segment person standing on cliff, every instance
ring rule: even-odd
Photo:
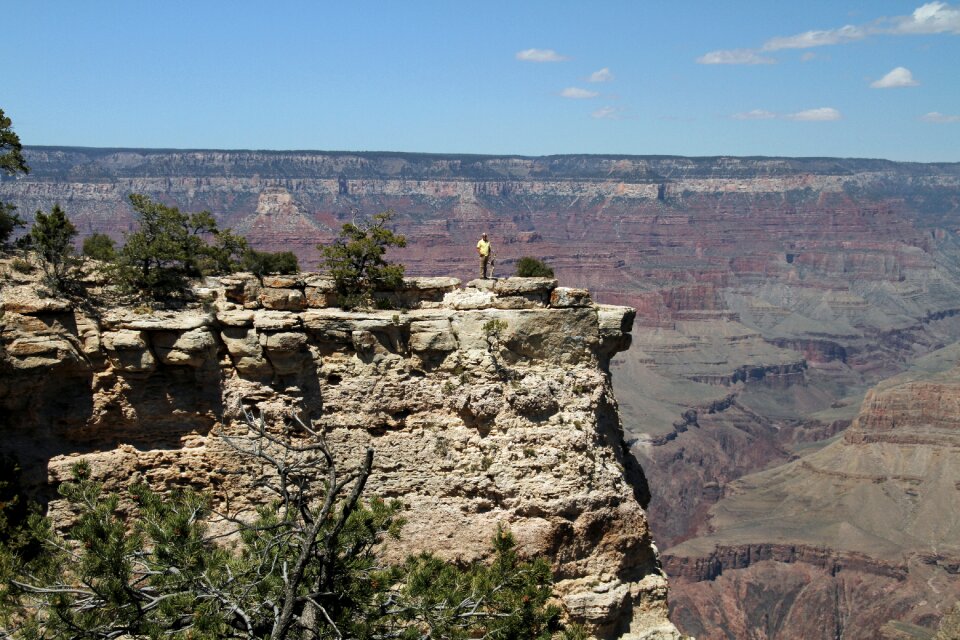
[[[491,252],[491,246],[488,238],[487,233],[483,233],[481,238],[477,244],[477,249],[480,259],[480,278],[487,279],[487,268]]]

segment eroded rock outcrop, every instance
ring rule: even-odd
[[[238,504],[255,496],[241,464],[216,434],[230,429],[246,408],[256,408],[274,422],[293,412],[323,428],[337,455],[349,461],[371,444],[377,452],[368,494],[402,499],[407,521],[397,554],[427,549],[466,561],[482,557],[498,524],[512,529],[524,553],[551,557],[557,575],[556,592],[571,617],[587,624],[598,637],[679,638],[667,617],[667,585],[643,510],[650,497],[643,473],[626,447],[608,372],[610,356],[629,346],[634,309],[592,304],[586,291],[560,288],[553,279],[510,279],[460,289],[456,279],[410,279],[399,295],[400,310],[347,312],[328,306],[329,284],[311,275],[284,278],[233,277],[210,281],[196,293],[207,302],[190,309],[164,312],[127,308],[95,312],[36,297],[31,281],[9,282],[0,292],[0,406],[3,412],[4,449],[18,454],[35,491],[50,498],[49,486],[63,480],[80,457],[90,460],[94,475],[115,488],[141,478],[160,486],[186,485],[208,488]],[[56,516],[62,507],[53,499],[48,508]]]

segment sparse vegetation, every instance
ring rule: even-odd
[[[361,307],[368,307],[374,304],[373,295],[374,291],[390,291],[399,288],[403,283],[404,265],[388,263],[384,257],[389,247],[406,247],[406,238],[393,232],[388,226],[394,215],[391,210],[374,215],[369,221],[344,224],[338,239],[331,244],[318,246],[323,256],[323,267],[335,283],[340,306],[347,309]]]
[[[554,277],[554,271],[543,261],[539,259],[531,257],[521,257],[517,263],[517,276],[522,277]]]
[[[290,251],[272,253],[248,249],[243,255],[243,270],[251,272],[258,276],[270,274],[293,274],[299,272],[299,264],[296,255]]]
[[[22,146],[19,138],[12,128],[12,121],[0,108],[0,172],[8,175],[27,174],[30,170],[22,154]],[[25,226],[25,222],[17,213],[14,205],[0,201],[0,249],[5,248],[12,234],[17,228]]]
[[[6,588],[0,595],[0,614],[9,637],[62,639],[111,637],[191,639],[238,638],[519,638],[582,637],[580,628],[561,629],[558,608],[549,604],[552,576],[545,560],[523,561],[517,556],[512,535],[500,529],[494,537],[492,562],[457,566],[424,552],[392,567],[379,558],[380,547],[399,535],[402,524],[399,503],[360,499],[372,467],[373,451],[368,448],[359,465],[345,472],[335,460],[322,435],[298,420],[278,435],[259,418],[248,416],[249,433],[223,437],[227,445],[266,470],[258,485],[273,493],[274,501],[251,513],[217,513],[213,495],[180,489],[164,495],[140,483],[122,494],[106,493],[83,462],[74,468],[73,480],[60,486],[60,494],[75,508],[78,518],[61,538],[50,521],[35,514],[28,519],[31,539],[41,553],[22,553],[24,547],[5,543],[0,548],[0,567]],[[227,544],[207,527],[213,517],[235,529]]]
[[[73,241],[77,233],[76,228],[66,216],[59,204],[55,204],[48,215],[38,210],[29,235],[29,245],[39,256],[44,273],[44,283],[52,292],[61,293],[76,289],[78,261],[74,249]]]
[[[116,259],[115,241],[107,235],[102,233],[94,233],[85,239],[82,246],[82,254],[87,257],[104,262],[110,262]]]

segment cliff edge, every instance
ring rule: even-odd
[[[81,457],[111,489],[142,479],[156,486],[211,488],[235,503],[257,499],[248,475],[217,434],[230,431],[248,407],[277,422],[294,413],[322,427],[337,455],[350,460],[370,445],[377,451],[368,494],[402,499],[407,522],[396,554],[428,549],[446,557],[470,560],[483,556],[498,524],[513,531],[524,554],[550,557],[556,576],[556,593],[569,615],[601,638],[675,639],[681,637],[667,618],[667,585],[644,513],[649,496],[644,474],[626,447],[608,368],[610,356],[629,347],[633,308],[593,304],[587,290],[558,287],[555,280],[522,278],[470,282],[463,290],[455,278],[409,278],[404,291],[384,295],[398,310],[346,312],[332,307],[332,283],[310,274],[259,279],[242,275],[209,280],[196,290],[197,303],[179,311],[153,311],[146,307],[101,309],[38,296],[31,277],[10,271],[0,293],[0,394],[2,449],[21,458],[29,488],[44,499],[55,518],[62,509],[51,490]]]

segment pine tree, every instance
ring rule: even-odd
[[[0,108],[0,174],[12,175],[27,174],[30,170],[22,154],[22,146],[19,138],[12,128],[12,121]],[[17,213],[14,205],[0,201],[0,248],[4,247],[15,229],[25,226],[25,222]]]
[[[36,251],[41,260],[45,275],[44,282],[53,292],[64,293],[75,289],[78,263],[72,241],[78,232],[59,205],[55,204],[48,215],[39,210],[35,213],[35,220],[29,234],[29,246]]]
[[[399,288],[403,284],[404,265],[387,263],[384,256],[389,247],[406,247],[406,238],[395,233],[386,226],[394,216],[391,210],[374,215],[370,221],[344,224],[339,237],[329,246],[318,246],[323,256],[323,266],[335,283],[341,308],[352,308],[372,305],[374,291],[390,291]]]

